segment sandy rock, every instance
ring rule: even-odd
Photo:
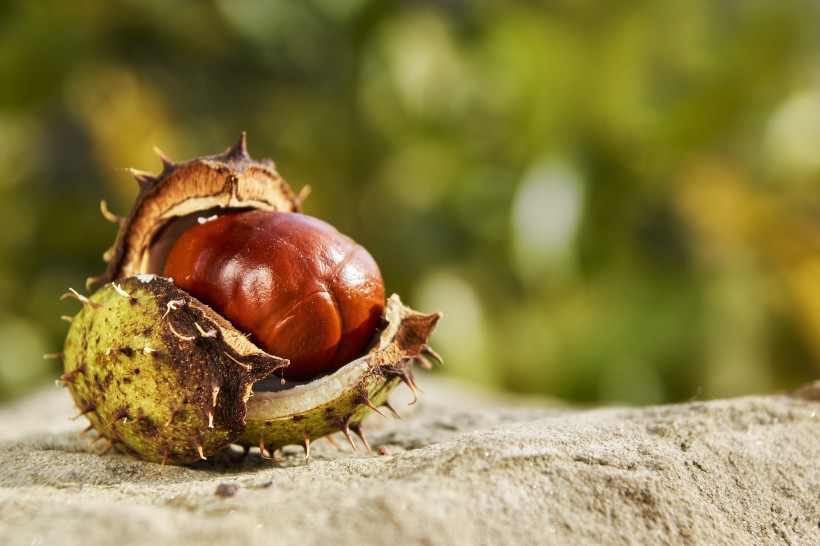
[[[314,441],[311,464],[305,466],[301,449],[287,449],[282,461],[272,465],[253,452],[243,459],[239,450],[228,450],[209,460],[186,467],[164,467],[116,454],[96,456],[105,442],[92,443],[93,433],[78,438],[85,422],[65,420],[75,412],[65,390],[48,391],[0,411],[0,543],[9,545],[212,544],[379,544],[820,544],[820,381],[797,393],[652,407],[581,410],[515,405],[464,394],[454,387],[424,377],[428,391],[401,421],[373,416],[366,423],[374,450],[383,447],[386,454],[369,456],[346,445],[341,452],[326,441]]]

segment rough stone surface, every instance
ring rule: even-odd
[[[571,409],[504,402],[463,394],[458,388],[424,377],[429,392],[399,420],[371,417],[367,422],[371,444],[387,451],[383,456],[338,450],[326,441],[314,441],[310,465],[303,462],[301,449],[286,449],[284,460],[275,464],[261,460],[255,450],[243,459],[238,449],[187,467],[164,467],[115,454],[96,456],[105,442],[91,443],[93,433],[77,437],[85,422],[65,420],[74,412],[65,390],[52,390],[0,410],[0,543],[9,545],[256,544],[478,544],[820,544],[820,381],[797,393],[642,408]]]

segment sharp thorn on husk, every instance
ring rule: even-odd
[[[87,433],[88,432],[94,429],[94,425],[92,424],[90,424],[80,432],[78,436],[81,437]]]
[[[92,301],[85,296],[82,295],[72,288],[69,288],[69,292],[63,294],[60,298],[60,301],[70,297],[76,299],[85,305],[87,304],[94,309],[100,308],[102,305],[98,303]]]
[[[355,453],[358,449],[351,436],[350,432],[350,428],[347,421],[343,421],[340,430],[346,438]]]
[[[397,419],[402,419],[402,417],[398,411],[391,405],[389,401],[382,402],[382,406],[386,407],[394,416]]]
[[[304,434],[304,442],[303,446],[305,451],[305,463],[308,464],[310,463],[310,433],[306,431]]]
[[[223,355],[224,354],[231,360],[241,367],[246,371],[250,371],[252,370],[252,366],[241,362],[225,351],[223,351]]]
[[[332,435],[330,435],[325,436],[325,437],[328,442],[339,451],[343,451],[341,446],[335,439]]]
[[[429,370],[433,369],[432,363],[426,358],[420,354],[415,357],[415,361],[422,369]]]
[[[242,131],[236,143],[224,153],[224,157],[229,159],[232,158],[244,158],[249,159],[250,157],[247,150],[247,135],[245,131]]]
[[[104,456],[113,446],[113,445],[119,441],[116,435],[112,435],[109,439],[108,443],[106,445],[99,454],[99,456]]]
[[[173,326],[169,321],[168,323],[168,327],[169,329],[172,333],[174,335],[179,339],[183,341],[188,341],[188,342],[196,340],[196,336],[185,336],[176,331]]]
[[[75,317],[66,315],[62,315],[61,314],[60,319],[69,323],[73,323]]]
[[[106,437],[106,436],[103,432],[99,432],[97,436],[93,439],[91,440],[91,444],[93,444],[102,439]]]
[[[428,344],[424,344],[421,348],[420,352],[425,355],[430,357],[435,360],[440,364],[444,364],[443,358]]]
[[[81,365],[74,369],[61,375],[59,381],[72,383],[76,380],[76,376],[85,372],[85,364],[81,364]]]
[[[165,428],[171,425],[174,419],[178,416],[181,411],[179,408],[176,408],[171,411],[171,414],[167,421],[164,424]]]
[[[184,300],[180,299],[170,300],[166,305],[166,310],[162,318],[164,319],[169,313],[169,312],[177,310],[180,306],[184,304]]]
[[[154,185],[157,179],[157,178],[154,174],[136,169],[130,168],[132,169],[128,169],[131,174],[138,183],[141,190],[148,189]]]
[[[201,442],[195,440],[194,445],[196,450],[201,460],[205,460],[207,459],[205,455],[204,454],[203,448]]]
[[[153,149],[155,154],[159,157],[163,165],[163,172],[169,171],[175,167],[175,163],[168,158],[156,145]]]
[[[407,373],[402,371],[398,375],[402,382],[409,388],[413,395],[413,400],[407,405],[412,405],[416,403],[418,399],[417,389],[410,377]]]
[[[74,421],[87,414],[95,410],[97,405],[93,403],[88,403],[84,408],[80,409],[80,412],[76,415],[70,418],[70,420]]]
[[[415,389],[424,395],[424,391],[417,382],[411,370],[407,370],[405,373],[406,379],[412,386]]]
[[[360,439],[364,445],[368,454],[372,454],[372,449],[364,435],[361,424],[360,423],[356,423],[350,427],[353,431]]]
[[[208,428],[210,429],[214,428],[214,415],[212,411],[209,411],[207,415],[208,415]]]
[[[105,275],[96,276],[90,277],[86,279],[85,287],[87,291],[91,291],[91,287],[95,284],[99,284],[105,281],[106,277]]]
[[[381,416],[386,418],[387,416],[374,405],[370,399],[366,397],[363,402],[365,406],[366,406]]]
[[[100,209],[103,216],[106,220],[121,227],[124,222],[124,218],[120,216],[113,214],[109,209],[106,200],[101,200],[100,205]]]
[[[263,436],[260,436],[259,441],[260,457],[264,460],[274,462],[278,462],[274,452],[269,450],[266,450],[264,438]],[[266,451],[268,451],[269,455],[266,455]]]
[[[132,424],[137,423],[146,419],[147,419],[147,415],[142,411],[140,411],[136,418],[135,418],[130,421]]]
[[[58,352],[56,353],[51,353],[45,354],[44,353],[43,358],[47,360],[52,359],[58,359],[62,360],[65,356],[64,352]]]
[[[312,187],[309,185],[304,185],[299,191],[296,197],[297,203],[301,206],[306,200],[312,192]]]
[[[194,324],[196,328],[202,337],[209,338],[215,338],[219,336],[216,329],[212,328],[206,332],[196,321]]]
[[[103,260],[107,263],[108,263],[113,259],[115,252],[115,247],[112,246],[112,247],[105,251],[102,256]]]
[[[216,407],[217,403],[218,395],[220,391],[220,387],[218,386],[213,386],[212,391],[212,407]]]
[[[106,430],[113,426],[119,419],[127,418],[128,413],[126,409],[121,409],[115,415],[103,428],[103,430]]]
[[[119,284],[116,283],[112,283],[112,285],[117,294],[126,298],[131,298],[130,294],[129,294],[124,290],[122,288]]]
[[[170,457],[170,451],[166,450],[165,449],[162,453],[163,457],[161,461],[161,466],[164,467],[167,463]]]

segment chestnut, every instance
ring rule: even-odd
[[[363,353],[374,334],[384,310],[385,291],[381,274],[375,261],[365,249],[321,220],[299,213],[256,210],[219,216],[194,225],[182,234],[171,250],[164,268],[164,276],[171,278],[176,285],[213,308],[268,353],[290,360],[290,364],[280,373],[288,380],[304,381],[319,375],[333,372]]]

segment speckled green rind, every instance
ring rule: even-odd
[[[249,400],[246,418],[247,429],[236,443],[247,446],[264,446],[271,450],[294,444],[304,444],[305,440],[351,429],[358,433],[361,421],[375,408],[386,402],[392,390],[403,380],[413,389],[411,367],[426,346],[427,339],[440,318],[440,314],[426,315],[414,311],[402,304],[395,294],[388,300],[385,313],[386,325],[377,345],[369,354],[348,364],[333,374],[287,390],[276,392],[258,392]]]
[[[149,461],[176,463],[188,463],[214,453],[239,438],[243,431],[246,406],[252,384],[288,362],[262,352],[205,305],[176,287],[168,279],[147,275],[140,275],[106,285],[84,302],[83,308],[74,318],[64,346],[65,373],[63,377],[77,405],[101,436],[109,439],[109,446],[116,445]]]
[[[236,443],[247,447],[262,446],[270,451],[289,445],[304,445],[306,440],[314,439],[350,428],[354,430],[373,410],[364,404],[363,400],[370,400],[376,407],[386,401],[390,393],[400,381],[394,378],[390,379],[378,374],[373,374],[365,377],[359,377],[360,381],[352,390],[335,393],[339,396],[322,400],[309,409],[292,414],[286,414],[275,410],[269,415],[255,413],[254,417],[246,421],[247,428]]]

